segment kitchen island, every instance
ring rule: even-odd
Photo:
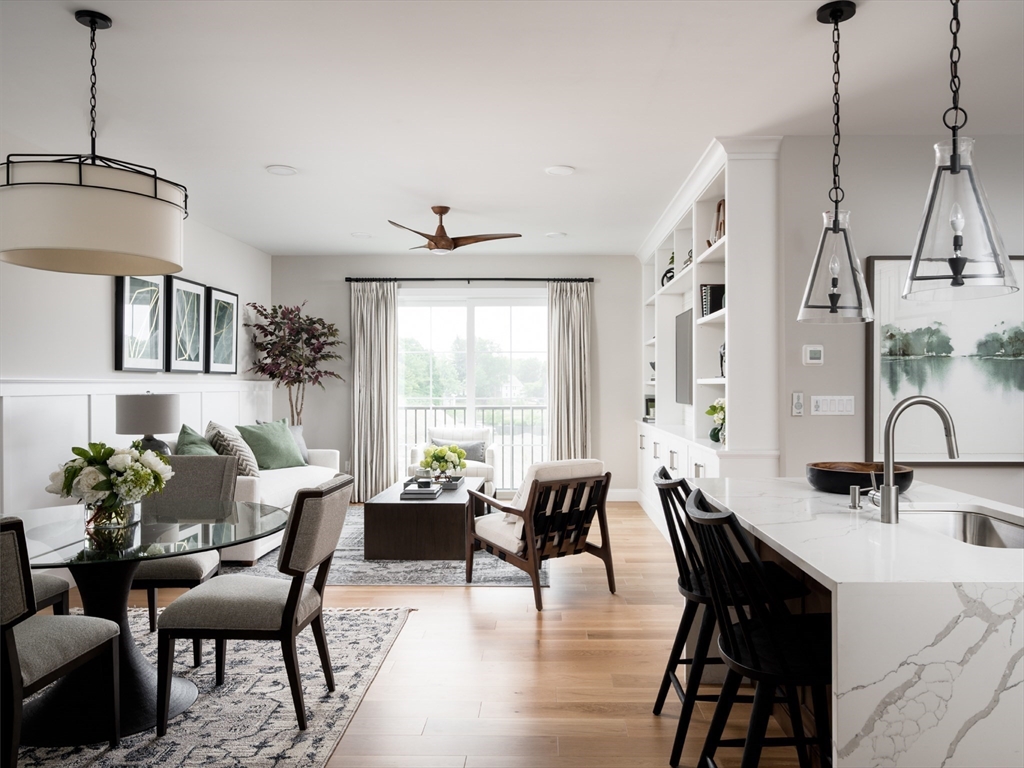
[[[979,546],[960,541],[940,530],[942,515],[924,514],[927,510],[975,510],[1017,525],[1024,525],[1024,509],[917,482],[902,497],[899,524],[881,524],[878,509],[865,500],[861,511],[848,509],[849,497],[815,491],[803,478],[730,479],[700,478],[691,480],[718,505],[734,512],[745,529],[832,592],[833,639],[832,736],[835,767],[912,766],[980,768],[1024,764],[1024,549]]]

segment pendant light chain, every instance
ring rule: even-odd
[[[839,205],[846,195],[840,184],[840,157],[839,150],[841,137],[840,128],[840,94],[839,90],[840,78],[840,41],[839,18],[834,16],[832,39],[834,44],[833,62],[834,66],[833,80],[834,88],[833,100],[834,108],[833,123],[834,127],[832,168],[833,174],[833,186],[829,193],[829,199],[833,202],[835,209],[834,227],[838,228],[839,216]]]
[[[90,117],[91,127],[90,131],[91,143],[91,154],[95,164],[96,150],[96,140],[97,136],[96,127],[96,103],[97,83],[96,66],[97,62],[96,57],[96,35],[97,25],[94,18],[90,25],[90,46],[91,52],[90,63],[91,67],[90,84]]]

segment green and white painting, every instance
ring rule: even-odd
[[[207,328],[209,336],[207,343],[207,362],[206,371],[212,373],[226,373],[233,374],[237,372],[237,337],[238,315],[238,295],[219,289],[208,287],[206,295],[208,316]]]
[[[115,332],[115,370],[140,371],[158,371],[164,369],[163,322],[163,301],[164,291],[163,278],[127,276],[115,278],[116,311]]]
[[[205,286],[172,275],[168,279],[168,334],[167,343],[168,353],[167,370],[177,372],[203,372],[205,302]]]
[[[977,300],[947,301],[904,300],[900,295],[909,265],[909,258],[875,257],[871,262],[875,322],[869,325],[872,408],[869,439],[875,461],[883,457],[882,435],[886,418],[893,406],[910,395],[929,395],[944,404],[954,419],[961,461],[1024,461],[1024,292]],[[896,441],[898,459],[910,461],[948,461],[940,421],[929,409],[909,409],[900,419]],[[1014,259],[1011,264],[1021,285],[1022,260]]]

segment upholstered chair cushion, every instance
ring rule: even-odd
[[[292,583],[290,579],[269,578],[242,574],[231,574],[216,577],[192,589],[165,608],[158,619],[158,628],[185,629],[276,630],[281,628],[283,613]],[[320,606],[320,596],[308,582],[303,588],[295,618],[300,623]]]
[[[143,514],[159,516],[161,506],[174,504],[175,517],[181,514],[182,508],[181,502],[207,502],[213,499],[228,501],[233,499],[237,472],[238,459],[234,456],[184,456],[175,455],[167,457],[174,474],[161,492],[143,498],[142,505]]]
[[[340,537],[354,485],[352,477],[348,475],[339,475],[309,490],[317,495],[308,495],[309,491],[299,490],[295,497],[279,553],[278,568],[285,573],[294,574],[307,572],[324,560],[332,556]]]
[[[603,461],[595,459],[573,459],[535,463],[529,467],[517,492],[508,506],[521,510],[525,509],[534,480],[541,482],[556,480],[569,480],[581,477],[601,476],[604,472]],[[516,523],[516,536],[521,538],[524,526],[524,518],[506,513],[506,522]],[[572,500],[567,498],[566,505]]]
[[[31,574],[33,585],[35,598],[37,605],[70,590],[70,583],[62,578],[46,573],[34,572]]]
[[[13,629],[21,670],[23,686],[28,686],[64,665],[119,634],[118,624],[105,619],[85,616],[53,616],[44,614],[31,616]]]
[[[134,578],[138,580],[201,580],[217,568],[220,562],[219,551],[205,551],[149,560],[142,560],[139,565]]]
[[[517,535],[517,523],[506,520],[505,513],[496,512],[476,518],[474,528],[476,535],[486,541],[499,546],[516,554],[521,554],[525,549],[525,542],[520,531]],[[509,518],[520,519],[513,515],[508,515]]]

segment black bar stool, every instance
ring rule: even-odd
[[[724,664],[722,659],[713,656],[709,658],[708,653],[716,624],[716,614],[710,607],[711,595],[704,566],[684,521],[683,509],[692,492],[685,479],[673,479],[665,468],[661,467],[655,474],[654,481],[658,489],[679,574],[678,589],[685,599],[685,607],[652,713],[660,716],[670,685],[683,705],[669,764],[678,767],[695,703],[699,701],[718,702],[719,694],[698,694],[705,664]],[[778,593],[787,599],[805,596],[809,592],[800,582],[774,563],[767,563],[765,567],[769,579]],[[684,656],[684,647],[696,616],[698,605],[706,605],[692,658]],[[690,665],[685,691],[676,673],[678,665]],[[752,702],[754,698],[747,696],[736,699],[740,701]]]
[[[734,514],[714,508],[698,489],[687,498],[685,511],[701,554],[713,607],[720,627],[719,648],[728,671],[698,765],[705,768],[715,765],[713,758],[718,746],[739,746],[738,741],[721,739],[742,678],[754,679],[756,686],[741,764],[742,768],[756,768],[763,746],[796,746],[800,768],[811,768],[796,691],[797,686],[811,687],[817,737],[823,766],[831,763],[831,732],[825,691],[831,680],[831,616],[827,614],[790,615],[762,562],[741,529]],[[775,690],[780,687],[786,689],[794,738],[766,738],[765,734],[775,698]],[[729,608],[735,610],[736,622],[730,617]]]

